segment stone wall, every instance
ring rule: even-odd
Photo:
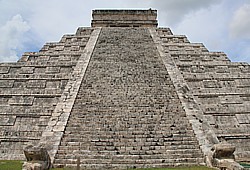
[[[158,11],[149,9],[150,10],[93,10],[92,17],[92,24],[91,22],[92,27],[157,27],[158,24],[156,19],[157,17],[157,12]]]

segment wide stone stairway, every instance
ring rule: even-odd
[[[147,28],[102,28],[96,45],[78,93],[63,137],[53,164],[58,167],[76,167],[78,158],[80,158],[80,168],[91,169],[105,169],[149,167],[157,167],[198,164],[204,162],[204,158],[194,133],[180,102],[173,84],[163,63]]]

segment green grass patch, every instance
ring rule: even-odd
[[[0,160],[0,170],[20,170],[22,169],[22,165],[24,161],[8,160]],[[154,168],[140,169],[136,169],[139,170],[214,170],[213,168],[209,168],[204,166],[194,166],[192,167],[184,167],[168,168]],[[70,170],[67,168],[53,168],[55,169],[51,169],[54,170]]]
[[[22,165],[24,161],[16,160],[0,160],[0,169],[3,170],[20,170],[22,169]]]
[[[0,160],[0,170],[22,170],[22,166],[24,162],[25,161],[15,160]],[[65,170],[62,168],[54,168],[51,170]]]
[[[215,169],[203,166],[193,166],[191,167],[182,167],[168,168],[153,168],[141,169],[137,169],[140,170],[213,170]]]

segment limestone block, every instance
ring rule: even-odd
[[[192,66],[191,68],[191,72],[194,73],[204,73],[205,71],[205,70],[204,66]]]
[[[44,80],[30,80],[26,83],[26,87],[29,88],[45,88],[46,81]]]
[[[223,80],[219,81],[219,86],[222,87],[226,87],[231,88],[236,86],[236,80],[232,80],[234,79],[230,80]]]
[[[76,32],[77,37],[78,36],[89,35],[92,33],[93,29],[91,28],[89,28],[79,27]]]
[[[29,106],[33,105],[34,97],[32,96],[11,96],[13,97],[9,100],[9,104],[12,105],[22,105]]]
[[[34,72],[35,67],[21,67],[20,74],[33,74]]]
[[[237,79],[236,81],[237,87],[243,88],[246,87],[247,88],[248,87],[249,89],[250,85],[250,79]]]
[[[203,80],[203,84],[205,88],[218,88],[219,86],[218,81],[216,80]]]
[[[250,124],[250,115],[246,114],[236,114],[236,117],[239,123],[242,124]]]
[[[53,81],[46,81],[46,88],[60,88],[61,86],[61,81],[55,81],[57,80]]]
[[[12,88],[14,84],[14,80],[0,80],[0,88]]]
[[[59,58],[60,61],[70,61],[71,59],[71,55],[60,55]],[[79,57],[78,55],[77,60]],[[72,58],[73,58],[73,57],[72,56]]]
[[[248,63],[245,63],[248,65],[240,66],[240,68],[241,72],[245,73],[249,73],[250,71],[250,67]]]
[[[59,57],[59,55],[52,55],[51,57],[50,55],[49,61],[58,61]]]
[[[243,100],[239,97],[241,96],[231,95],[228,95],[224,96],[219,96],[220,102],[224,104],[242,104],[243,102]]]
[[[0,66],[0,74],[7,74],[9,71],[10,67],[6,66]]]
[[[217,66],[215,70],[217,73],[228,73],[229,71],[228,66]]]
[[[16,116],[1,116],[0,122],[0,126],[13,126],[16,120]]]
[[[46,71],[44,72],[49,73],[59,73],[60,71],[60,67],[46,67]]]
[[[50,57],[49,55],[40,55],[37,59],[37,61],[48,61]]]

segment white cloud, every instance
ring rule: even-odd
[[[135,2],[134,0],[92,0],[90,1],[74,0],[74,3],[64,0],[52,0],[54,1],[47,0],[42,1],[31,1],[26,5],[32,6],[31,11],[32,16],[29,16],[29,21],[32,25],[33,31],[38,35],[45,41],[58,41],[63,34],[70,33],[74,33],[79,26],[91,26],[91,14],[93,9],[112,9],[131,8],[136,7],[138,8],[147,7],[148,3],[143,0],[139,0]]]
[[[185,16],[182,21],[178,23],[174,28],[173,26],[173,32],[177,34],[184,34],[189,37],[190,41],[193,42],[201,42],[210,50],[215,51],[222,50],[224,45],[227,38],[227,29],[226,25],[228,25],[228,20],[229,16],[228,12],[224,12],[221,16],[221,12],[224,6],[220,4],[216,5],[215,5],[211,8],[207,8],[201,9],[195,12],[193,12]]]
[[[151,2],[154,7],[159,9],[163,15],[164,16],[165,24],[170,24],[170,25],[178,23],[187,15],[193,12],[195,12],[201,9],[208,8],[212,5],[217,4],[218,4],[223,1],[221,0],[197,0],[161,0],[157,1],[153,1]]]
[[[241,38],[246,39],[250,39],[250,8],[250,4],[246,4],[242,6],[236,11],[230,24],[230,34],[232,38],[237,38],[235,39]]]
[[[12,17],[11,20],[7,21],[6,24],[1,27],[0,28],[0,61],[3,62],[12,62],[17,60],[18,59],[17,52],[21,50],[22,50],[23,46],[22,44],[25,42],[25,34],[28,30],[29,32],[30,26],[26,23],[28,22],[23,21],[22,16],[20,15],[16,15]]]

